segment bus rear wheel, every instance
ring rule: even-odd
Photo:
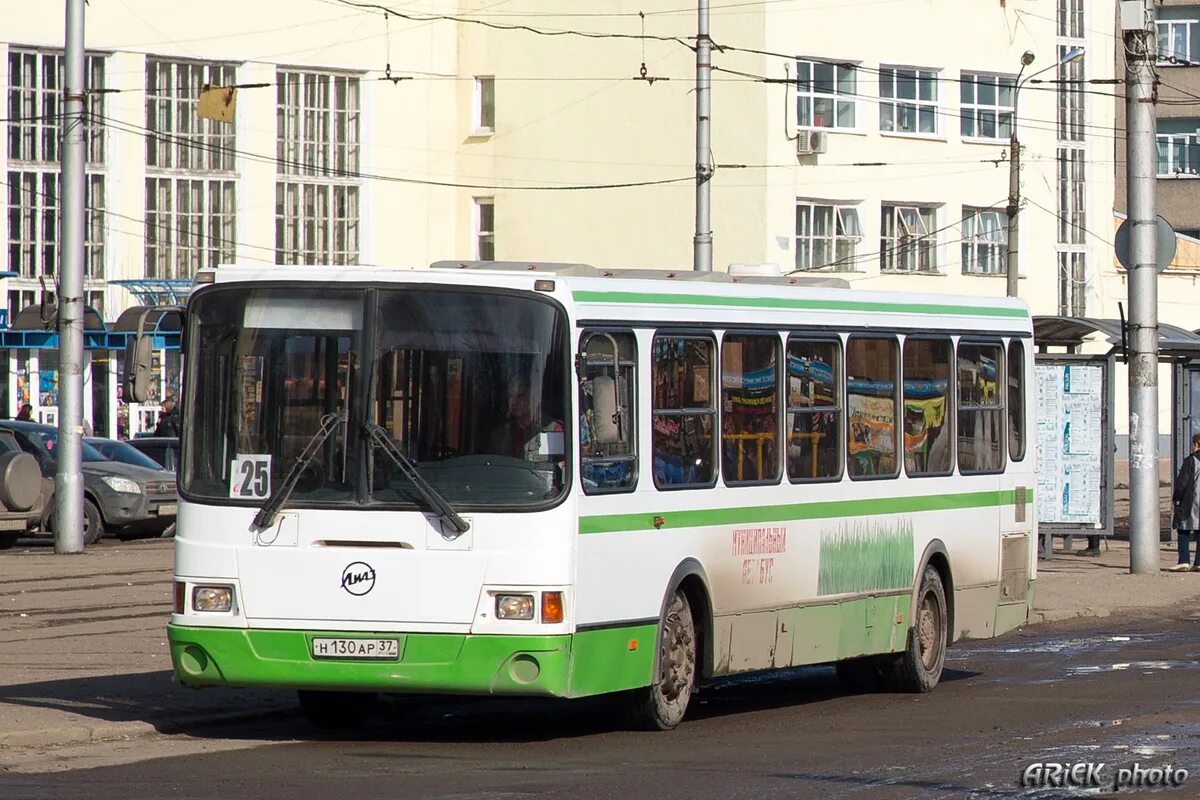
[[[922,693],[931,691],[939,682],[943,669],[948,639],[948,608],[943,583],[937,570],[931,566],[927,566],[922,577],[912,626],[909,630],[905,650],[897,655],[888,676],[888,682],[893,690],[903,692]]]
[[[319,730],[344,730],[359,727],[366,723],[374,710],[376,698],[374,694],[366,693],[308,690],[298,690],[297,694],[302,715]]]
[[[695,626],[689,602],[683,592],[676,591],[667,607],[660,629],[660,644],[658,656],[658,671],[651,685],[634,692],[634,723],[640,730],[665,731],[673,729],[683,720],[692,694],[695,688],[697,672],[696,667],[697,643]]]

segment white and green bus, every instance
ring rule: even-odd
[[[186,686],[294,687],[306,714],[319,724],[336,724],[368,711],[379,693],[446,693],[578,697],[620,692],[642,726],[666,730],[680,723],[698,683],[715,675],[834,662],[840,678],[856,689],[931,690],[939,679],[947,646],[958,639],[992,637],[1027,621],[1036,570],[1033,443],[1027,416],[1034,397],[1031,317],[1017,299],[865,292],[817,279],[594,269],[580,264],[437,263],[431,269],[224,267],[200,272],[186,311],[182,460],[170,640],[176,676]]]

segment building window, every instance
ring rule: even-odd
[[[472,123],[474,131],[478,133],[492,133],[495,128],[495,78],[491,76],[477,76],[474,81],[473,99],[472,103],[473,115]]]
[[[474,227],[475,259],[485,261],[495,261],[494,207],[494,199],[489,197],[474,198]]]
[[[1084,0],[1058,0],[1057,18],[1058,22],[1058,36],[1065,38],[1084,39]]]
[[[1007,219],[1003,213],[995,210],[964,208],[962,227],[962,269],[965,274],[1007,274]]]
[[[827,63],[799,60],[797,64],[797,123],[802,128],[856,129],[857,125],[856,101],[857,89],[856,68],[852,65]]]
[[[1061,250],[1057,253],[1059,276],[1058,280],[1059,292],[1059,316],[1086,316],[1086,255],[1081,246],[1079,250]]]
[[[8,175],[8,269],[30,279],[56,275],[61,254],[59,249],[61,193],[61,122],[65,59],[62,53],[16,49],[9,50],[9,72],[7,142],[9,166]],[[105,177],[101,171],[105,161],[105,139],[102,125],[105,78],[105,58],[91,55],[86,58],[86,80],[89,92],[85,109],[88,120],[84,130],[86,162],[85,193],[85,278],[103,278],[105,250]]]
[[[841,344],[835,340],[813,340],[794,337],[788,340],[787,375],[787,468],[789,477],[793,482],[837,479],[842,473],[841,452],[843,411],[841,401]]]
[[[146,182],[146,276],[153,278],[185,279],[192,277],[198,269],[233,262],[235,254],[235,181],[229,180],[195,179],[168,177],[147,177]]]
[[[727,485],[774,482],[780,478],[779,447],[779,389],[778,368],[779,338],[774,335],[726,334],[722,343],[721,393],[722,397],[722,477]]]
[[[714,384],[715,373],[714,342],[705,337],[665,335],[654,337],[652,348],[652,455],[654,484],[660,489],[708,487],[716,481],[715,399]]]
[[[796,208],[796,270],[810,270],[826,267],[838,270],[853,270],[857,246],[862,238],[857,209],[851,206],[822,205],[798,200]]]
[[[1157,149],[1157,165],[1156,170],[1158,177],[1171,177],[1200,174],[1200,143],[1196,134],[1161,134],[1156,135]]]
[[[883,205],[881,216],[881,270],[899,272],[928,272],[936,270],[936,208],[930,207]]]
[[[960,129],[962,137],[998,140],[1007,140],[1012,136],[1014,111],[1014,79],[1010,76],[962,73],[960,87]]]
[[[280,264],[351,264],[359,259],[359,176],[360,146],[359,78],[353,76],[280,70],[277,74],[277,141],[278,175],[276,191],[276,262]]]
[[[895,67],[881,67],[879,78],[879,94],[880,130],[887,132],[930,134],[938,133],[937,113],[938,109],[937,76],[934,71]]]
[[[1190,19],[1179,19],[1177,20],[1160,20],[1156,22],[1157,42],[1157,60],[1160,65],[1175,64],[1190,66],[1197,62],[1192,56],[1192,48],[1197,25],[1200,24],[1200,20]]]
[[[149,59],[146,65],[146,126],[156,134],[147,138],[147,154],[145,256],[147,278],[188,279],[199,269],[235,260],[236,225],[235,126],[201,118],[195,112],[203,85],[227,86],[236,82],[235,66]]]
[[[999,391],[999,377],[1002,373],[1001,346],[997,344],[958,344],[958,409],[957,423],[959,468],[962,474],[1003,471],[1005,437],[1002,428],[1002,397]]]
[[[1057,138],[1061,141],[1083,142],[1084,138],[1085,112],[1085,55],[1065,64],[1060,63],[1057,68],[1057,77],[1059,81],[1058,100]],[[1063,59],[1071,48],[1067,45],[1059,45],[1057,49],[1059,60]]]
[[[52,52],[9,49],[9,85],[7,130],[10,161],[60,164],[62,98],[65,79],[65,57],[59,52]],[[86,107],[85,148],[88,167],[99,166],[105,162],[105,138],[103,134],[104,92],[92,91],[87,96]],[[89,55],[86,59],[86,85],[91,91],[105,88],[105,62],[102,56]]]
[[[59,261],[60,209],[61,180],[58,171],[10,170],[7,174],[8,191],[9,235],[8,243],[9,269],[25,278],[57,275]],[[87,174],[85,178],[85,278],[103,278],[105,232],[104,227],[105,177],[99,174]]]
[[[1077,147],[1059,147],[1057,156],[1058,214],[1058,245],[1082,245],[1086,243],[1085,187],[1085,150]]]

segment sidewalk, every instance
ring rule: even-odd
[[[18,547],[0,554],[0,773],[4,768],[5,752],[134,737],[152,733],[186,733],[223,721],[294,712],[296,695],[288,691],[206,689],[201,691],[186,690],[173,682],[165,627],[171,604],[171,540],[148,540],[121,545],[104,545],[77,556],[56,556],[48,545]],[[1033,624],[1084,616],[1105,616],[1123,611],[1174,606],[1200,594],[1200,573],[1128,575],[1129,543],[1111,540],[1096,558],[1060,553],[1040,562]],[[1163,567],[1175,563],[1172,546],[1164,543],[1161,550]]]

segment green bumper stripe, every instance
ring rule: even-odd
[[[739,507],[654,513],[587,516],[580,518],[579,534],[587,534],[655,530],[655,517],[663,521],[662,528],[679,528],[814,519],[821,519],[1001,506],[1015,504],[1015,490],[1003,490],[927,496],[916,496],[747,507]]]
[[[668,293],[581,291],[573,291],[573,299],[580,303],[713,306],[801,310],[863,311],[868,312],[937,315],[958,315],[1025,319],[1029,311],[1019,308],[960,305],[947,305],[931,303],[876,302],[860,300],[848,300],[768,297],[737,297]]]
[[[656,625],[599,630],[572,635],[547,636],[337,632],[203,628],[168,625],[168,633],[176,678],[183,684],[193,686],[231,686],[424,693],[494,694],[575,697],[643,686],[649,684],[656,634]],[[368,661],[315,659],[310,655],[313,636],[399,638],[400,658],[392,661]]]

